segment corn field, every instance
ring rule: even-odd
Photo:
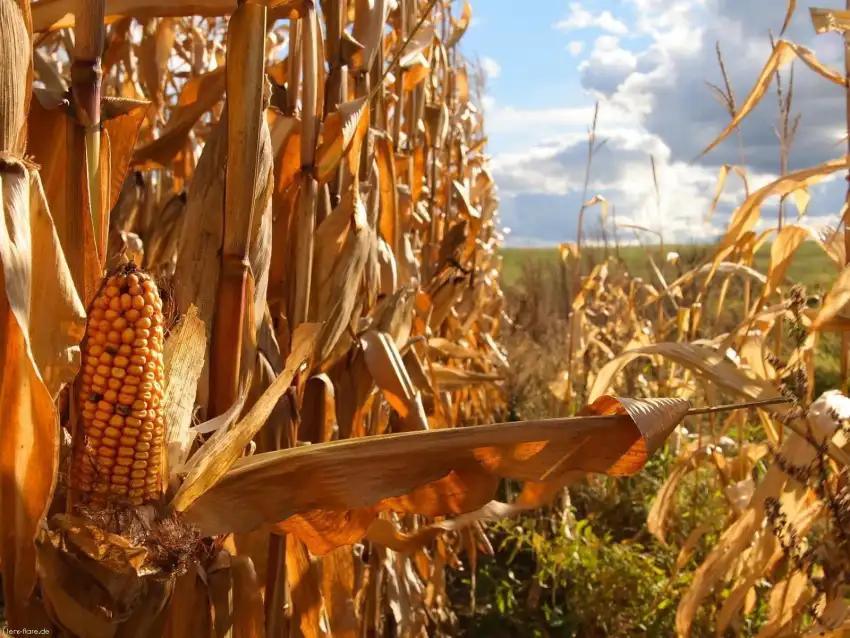
[[[850,488],[847,480],[850,401],[847,397],[850,282],[848,199],[837,204],[842,227],[812,230],[800,223],[810,200],[808,188],[833,174],[848,174],[850,157],[843,153],[833,160],[792,172],[783,170],[779,178],[751,192],[745,166],[723,166],[709,215],[713,214],[728,179],[742,179],[746,195],[737,205],[719,242],[704,257],[685,267],[678,252],[665,253],[664,247],[645,247],[649,278],[635,278],[609,250],[589,266],[580,226],[577,242],[561,244],[555,299],[547,299],[539,280],[528,274],[520,291],[511,340],[513,385],[524,390],[526,403],[551,414],[567,413],[616,389],[632,397],[669,397],[704,405],[676,428],[668,447],[673,463],[653,497],[646,523],[655,546],[677,550],[675,565],[664,577],[666,590],[676,590],[669,633],[681,636],[850,636],[850,517]],[[726,138],[736,136],[739,125],[770,92],[776,91],[780,104],[780,166],[786,166],[798,120],[792,113],[793,76],[779,72],[795,62],[838,86],[850,87],[850,57],[841,72],[821,63],[811,51],[781,37],[772,41],[763,70],[744,100],[739,103],[727,78],[720,45],[717,52],[726,87],[711,86],[731,117],[729,125],[703,153],[709,153]],[[788,268],[806,241],[818,245],[834,268],[831,287],[825,295],[809,294],[801,285],[788,285]],[[830,342],[838,346],[839,387],[815,394],[819,381],[816,362]],[[810,17],[816,33],[850,31],[850,5],[847,10],[811,8]],[[718,519],[703,517],[689,502],[696,487],[683,494],[687,482],[717,493]],[[719,415],[712,407],[733,401],[762,401],[782,397],[789,401]],[[779,217],[757,233],[762,206],[772,197],[779,198]],[[529,543],[542,546],[551,539],[547,521],[525,522],[535,530]],[[579,224],[588,209],[600,210],[605,225],[608,201],[595,195],[580,209]],[[607,635],[642,635],[650,621],[630,627],[609,627]],[[755,269],[755,253],[769,250],[767,272]],[[619,233],[644,234],[652,229],[622,225]],[[540,589],[531,586],[527,605],[539,605]],[[588,139],[590,160],[596,143],[596,118]],[[783,21],[786,27],[797,9],[790,1]],[[653,610],[660,616],[667,613],[660,604]]]
[[[436,0],[106,1],[0,0],[0,289],[0,563],[5,621],[10,629],[84,637],[453,635],[454,617],[445,595],[445,572],[491,550],[483,523],[549,504],[573,481],[592,472],[620,476],[636,473],[691,409],[686,398],[630,400],[602,395],[575,417],[498,424],[508,414],[503,382],[510,368],[501,344],[504,297],[499,286],[497,200],[488,164],[479,75],[457,50],[473,11]],[[515,500],[494,500],[504,478],[524,483]]]
[[[823,65],[810,49],[775,38],[763,71],[742,103],[729,85],[712,87],[731,119],[706,153],[731,136],[770,90],[779,93],[781,177],[751,192],[745,166],[723,166],[710,217],[729,179],[742,179],[746,193],[712,253],[686,266],[678,254],[645,247],[651,278],[638,278],[610,253],[592,263],[580,224],[598,208],[606,225],[609,201],[593,195],[580,210],[577,242],[560,245],[556,293],[544,300],[539,289],[502,290],[498,198],[489,163],[481,70],[460,52],[473,7],[444,0],[89,0],[0,0],[0,429],[0,566],[3,618],[9,630],[88,638],[457,636],[463,630],[447,584],[458,570],[471,573],[470,614],[475,615],[475,572],[483,557],[502,550],[491,542],[497,522],[519,517],[540,549],[548,539],[541,523],[554,509],[569,529],[570,494],[577,486],[635,474],[659,454],[672,460],[645,518],[653,543],[679,553],[652,613],[668,614],[676,635],[850,636],[850,489],[847,479],[850,400],[843,393],[850,378],[850,244],[848,200],[839,206],[843,227],[811,231],[790,217],[807,213],[808,188],[831,175],[850,174],[850,155],[791,173],[785,169],[797,126],[792,110],[793,78],[779,72],[792,63],[846,89],[850,72]],[[789,267],[805,242],[817,243],[835,267],[835,282],[824,296],[788,284]],[[718,493],[724,515],[701,523],[683,493],[694,478]],[[850,32],[850,7],[810,11],[816,32]],[[839,387],[821,393],[817,361],[830,343],[839,350]],[[757,233],[763,203],[780,200],[777,224]],[[543,555],[526,605],[539,607],[546,581]],[[647,619],[627,619],[603,635],[642,635]],[[540,419],[516,419],[518,391],[537,406]],[[588,177],[596,145],[596,112],[588,141]],[[769,246],[767,272],[756,269],[755,254]],[[789,1],[784,25],[798,9]]]

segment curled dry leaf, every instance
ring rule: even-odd
[[[347,158],[350,170],[355,173],[360,159],[360,147],[369,125],[369,108],[368,101],[365,97],[341,104],[338,109],[327,118],[323,125],[321,145],[316,152],[315,165],[313,173],[316,180],[321,184],[326,183],[333,175],[343,158]]]
[[[391,406],[399,414],[404,431],[428,430],[428,425],[420,394],[412,382],[397,347],[388,334],[376,331],[367,331],[360,339],[366,365],[373,378]]]

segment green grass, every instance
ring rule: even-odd
[[[817,292],[818,286],[827,289],[839,272],[819,245],[812,241],[807,241],[802,244],[795,254],[786,276],[788,283],[801,283],[812,293]],[[524,264],[531,260],[539,260],[557,263],[559,257],[557,248],[534,249],[512,248],[503,248],[501,252],[503,259],[502,280],[507,287],[517,283],[521,277]],[[645,249],[639,246],[620,247],[619,255],[632,275],[656,283],[647,256],[651,255],[658,265],[662,266],[665,257],[656,245]],[[684,245],[665,246],[664,252],[673,251],[678,252],[684,260],[699,264],[701,257],[708,258],[712,252],[712,246]],[[770,258],[770,244],[765,244],[756,255],[754,269],[766,274]],[[587,248],[583,250],[596,262],[605,257],[605,251],[601,248]],[[664,268],[665,276],[670,273],[670,268]],[[614,249],[609,249],[608,254],[615,255]]]

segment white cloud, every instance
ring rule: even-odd
[[[567,50],[574,56],[578,56],[584,48],[584,43],[581,41],[571,41],[567,46]]]
[[[773,88],[742,126],[743,160],[737,134],[694,164],[689,163],[728,125],[729,115],[713,97],[705,82],[723,85],[714,44],[719,41],[739,106],[754,84],[770,54],[768,29],[779,32],[786,8],[772,0],[622,0],[626,10],[616,18],[609,13],[593,13],[573,2],[568,17],[556,25],[563,30],[594,28],[602,30],[579,67],[583,86],[589,94],[588,104],[600,99],[598,136],[609,141],[594,161],[590,194],[603,194],[616,208],[617,220],[663,230],[667,241],[699,239],[716,235],[745,196],[742,182],[731,174],[710,226],[703,221],[712,201],[720,165],[745,163],[751,192],[775,178],[779,168],[779,146],[772,128],[778,123],[777,99]],[[593,107],[516,109],[507,104],[494,104],[485,124],[491,134],[516,137],[521,143],[494,157],[493,170],[502,194],[502,220],[514,228],[510,243],[558,242],[574,238],[586,159],[586,130],[592,119]],[[790,157],[791,171],[838,157],[843,150],[836,142],[845,127],[844,94],[841,86],[833,86],[798,62],[795,66],[794,112],[802,115]],[[809,6],[836,5],[822,0],[802,0],[785,37],[815,50],[821,62],[843,67],[841,36],[814,35],[808,15]],[[802,223],[810,227],[835,222],[843,200],[844,181],[835,177],[811,189],[812,201]],[[777,198],[771,198],[762,206],[760,228],[775,226]],[[655,158],[661,196],[659,209],[653,192],[650,153]],[[574,56],[586,50],[583,43],[575,40],[566,47]],[[797,218],[797,208],[789,203],[787,210],[792,220]],[[788,85],[787,69],[782,80]]]
[[[612,35],[603,35],[596,38],[593,50],[589,58],[579,65],[579,70],[583,75],[585,80],[592,75],[594,87],[597,91],[609,96],[615,92],[623,81],[632,74],[638,64],[636,55],[620,46],[620,38]]]
[[[501,67],[497,61],[492,58],[483,55],[480,60],[481,66],[488,79],[498,78],[501,72]]]
[[[577,135],[581,138],[586,137],[587,128],[593,116],[593,105],[569,107],[536,108],[522,109],[500,103],[491,96],[485,96],[484,103],[486,114],[485,125],[489,136],[498,136],[499,147],[509,152],[524,152],[533,147],[560,144],[572,135]],[[605,119],[608,125],[627,128],[640,124],[634,114],[612,105],[605,108]]]
[[[597,28],[610,33],[620,35],[625,35],[629,32],[627,26],[621,21],[613,16],[610,11],[606,10],[599,14],[595,15],[586,10],[579,1],[570,3],[570,13],[568,17],[556,23],[554,27],[566,31],[591,28]]]

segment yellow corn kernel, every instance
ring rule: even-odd
[[[164,423],[162,405],[162,382],[164,375],[162,351],[164,339],[162,303],[156,286],[149,276],[132,264],[127,264],[110,275],[92,302],[83,350],[80,393],[77,407],[80,419],[71,468],[71,484],[91,506],[103,506],[111,500],[139,504],[159,498],[162,492],[161,459],[164,443]]]

